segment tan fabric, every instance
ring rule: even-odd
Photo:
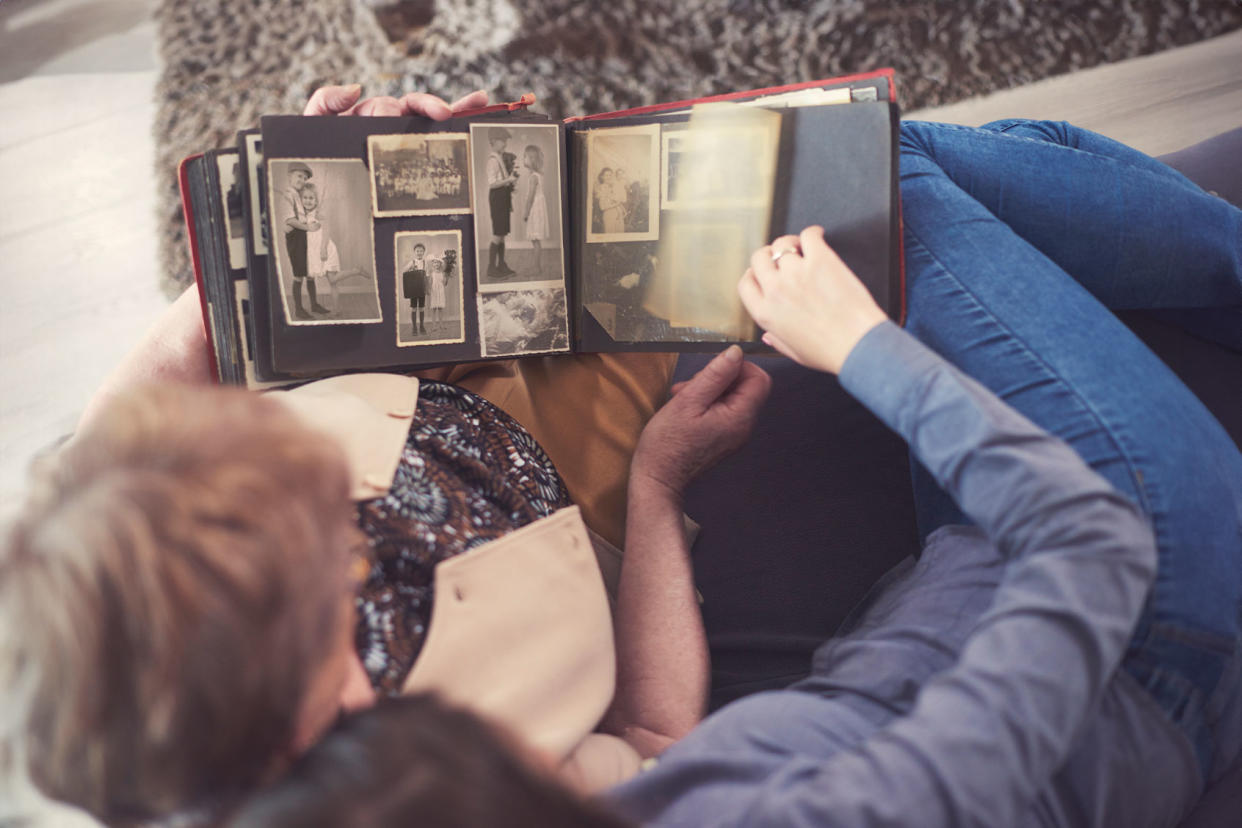
[[[569,507],[488,544],[439,564],[436,569],[435,602],[427,639],[402,692],[431,691],[499,721],[537,747],[563,759],[593,730],[609,706],[615,689],[615,656],[609,608],[599,570],[577,507]]]
[[[666,398],[676,363],[676,354],[583,354],[465,364],[418,372],[421,377],[457,384],[484,397],[514,417],[543,446],[561,475],[574,502],[580,506],[586,524],[616,547],[623,548],[629,463],[643,427]]]
[[[352,374],[321,380],[292,390],[268,392],[268,397],[284,404],[309,427],[331,436],[340,443],[345,452],[350,470],[351,496],[354,500],[364,500],[383,495],[389,491],[416,408],[419,384],[418,378],[389,374]]]

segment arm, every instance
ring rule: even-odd
[[[749,436],[771,382],[760,368],[743,360],[741,350],[731,346],[687,383],[674,389],[674,396],[650,421],[641,435],[631,468],[625,548],[615,614],[618,667],[617,692],[602,729],[626,740],[644,757],[656,755],[691,729],[704,715],[708,685],[708,655],[685,532],[682,491],[694,477],[740,447]]]
[[[816,228],[800,239],[802,251],[772,264],[769,250],[757,253],[739,289],[749,310],[779,349],[806,365],[840,372],[843,386],[908,441],[915,454],[1011,562],[991,607],[965,645],[956,665],[924,686],[911,713],[853,750],[799,768],[780,793],[757,804],[766,819],[832,825],[896,824],[915,820],[926,826],[1017,824],[1072,748],[1119,663],[1156,571],[1154,537],[1138,509],[1086,466],[1068,446],[1044,432],[891,323],[886,322],[856,279],[826,246]],[[817,318],[814,330],[803,322]]]
[[[539,181],[537,172],[531,179],[531,183],[526,201],[524,212],[524,220],[528,220],[537,193]]]

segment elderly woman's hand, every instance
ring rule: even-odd
[[[740,348],[731,345],[688,381],[674,386],[672,397],[652,418],[642,432],[631,466],[632,483],[652,482],[679,498],[686,485],[699,474],[741,447],[749,437],[757,418],[758,412],[768,395],[771,381],[767,373],[753,363],[745,361]]]
[[[408,93],[399,98],[382,96],[360,100],[362,88],[358,83],[347,86],[324,86],[315,91],[304,108],[303,115],[312,116],[342,115],[381,116],[399,116],[422,115],[438,121],[445,120],[455,114],[488,105],[488,93],[482,90],[473,92],[450,104],[432,94],[417,92]]]
[[[784,236],[753,253],[752,264],[739,282],[738,291],[743,303],[757,324],[765,330],[764,341],[786,356],[807,367],[837,374],[853,347],[872,328],[887,318],[866,289],[849,268],[824,241],[822,227],[811,226],[797,236]]]

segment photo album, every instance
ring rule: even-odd
[[[737,297],[736,285],[756,247],[815,223],[892,318],[904,316],[897,154],[898,109],[892,69],[858,75],[553,121],[529,110],[534,97],[478,109],[439,123],[423,117],[263,117],[258,128],[239,133],[237,147],[194,155],[181,163],[180,182],[194,269],[218,381],[258,388],[354,371],[414,369],[458,362],[577,352],[717,350],[732,342],[749,351],[768,351]]]

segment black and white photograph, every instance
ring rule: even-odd
[[[267,203],[262,195],[267,191],[261,136],[257,134],[248,134],[244,136],[248,163],[248,191],[250,196],[251,236],[254,256],[264,256],[269,255]]]
[[[394,239],[394,252],[396,267],[396,326],[398,347],[463,342],[465,338],[464,313],[464,288],[461,267],[461,230],[422,232],[397,232]]]
[[[666,210],[701,209],[765,208],[773,195],[770,170],[760,160],[772,157],[779,134],[779,122],[774,129],[736,127],[721,129],[666,130],[662,136],[661,208]],[[737,158],[756,159],[755,163],[737,164]]]
[[[471,212],[469,181],[468,138],[467,133],[434,133],[426,134],[373,135],[368,138],[374,216],[379,217],[462,214]]]
[[[377,286],[370,200],[370,177],[363,161],[354,159],[281,159],[267,161],[268,191],[272,228],[271,236],[286,321],[291,325],[359,324],[382,321]]]
[[[559,286],[497,291],[477,295],[483,356],[515,356],[527,354],[569,351],[569,345],[565,289]]]
[[[470,134],[476,229],[478,284],[491,285],[564,281],[563,223],[561,212],[562,172],[560,165],[560,131],[556,125],[502,125],[472,124]]]
[[[586,236],[587,243],[652,240],[659,237],[658,183],[660,162],[660,127],[651,125],[590,130],[587,137],[587,208],[590,212]]]
[[[244,269],[246,265],[245,231],[239,155],[234,151],[227,153],[221,153],[216,157],[221,201],[224,213],[224,224],[228,250],[229,267],[234,270]]]

